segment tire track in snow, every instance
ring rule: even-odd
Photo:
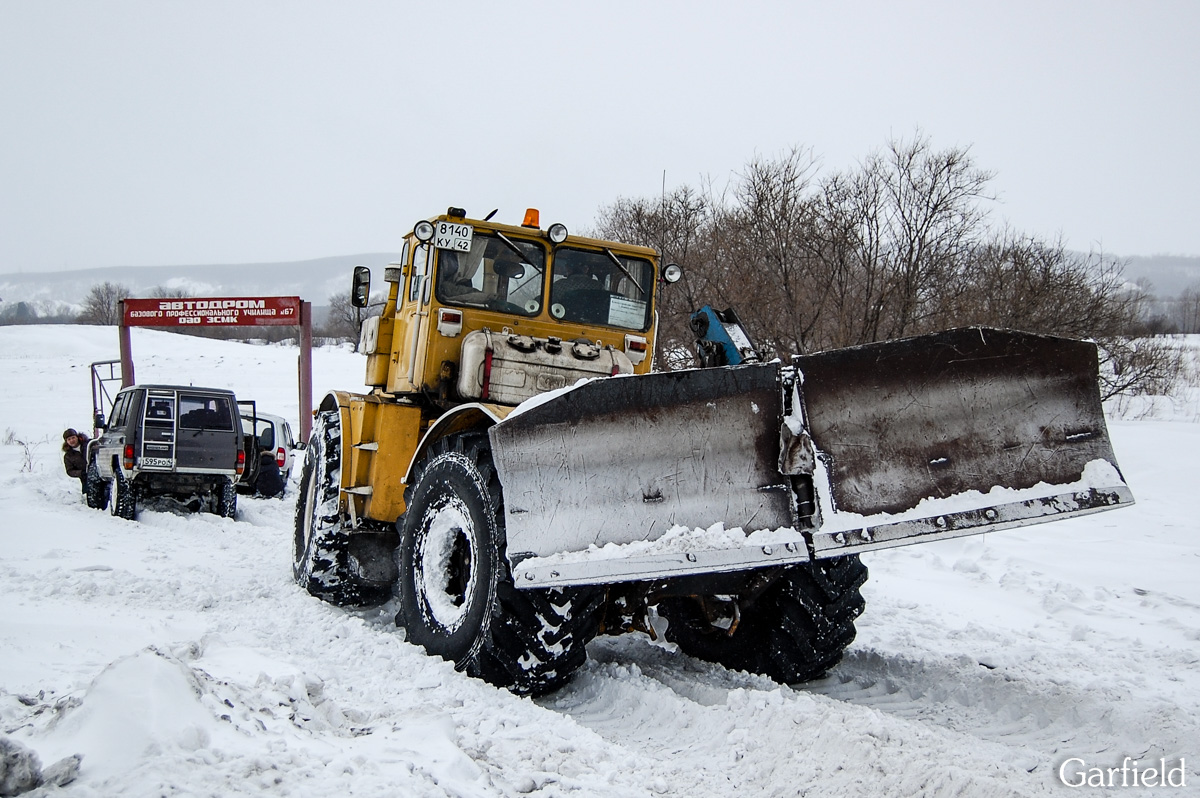
[[[892,712],[886,701],[875,706],[862,689],[854,701],[813,690],[778,685],[768,679],[692,659],[634,635],[596,640],[589,648],[589,662],[570,686],[540,702],[634,753],[676,763],[672,794],[709,791],[722,783],[729,794],[755,795],[852,794],[866,789],[876,795],[957,794],[977,796],[1043,794],[1052,787],[1052,766],[1043,758],[990,739]],[[929,761],[946,761],[946,767],[930,773]]]
[[[826,734],[829,727],[850,728],[867,717],[887,716],[909,735],[908,745],[919,744],[926,734],[949,735],[955,749],[987,754],[985,759],[1027,776],[1036,788],[1053,781],[1052,774],[1065,758],[1081,757],[1098,762],[1120,757],[1176,759],[1194,754],[1189,748],[1200,735],[1200,726],[1175,704],[1136,697],[1124,690],[1090,685],[1085,688],[1018,677],[964,658],[923,661],[866,650],[850,650],[844,662],[823,680],[787,688],[760,677],[695,660],[635,636],[593,642],[590,662],[579,684],[547,704],[610,740],[669,758],[685,751],[699,770],[731,756],[753,755],[738,746],[763,733],[795,734],[802,729]],[[784,697],[782,715],[810,717],[810,722],[788,724],[760,702],[757,712],[738,705],[774,691]],[[802,733],[794,743],[801,750],[809,743]],[[847,761],[847,767],[865,767],[866,762]],[[750,729],[749,735],[738,737],[738,728]]]

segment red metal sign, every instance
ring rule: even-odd
[[[300,297],[218,297],[212,298],[131,299],[124,299],[124,326],[178,327],[183,326],[241,326],[300,325]]]

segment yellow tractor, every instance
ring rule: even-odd
[[[561,223],[543,230],[533,209],[519,226],[468,218],[461,208],[442,215],[418,222],[406,238],[402,259],[384,271],[388,292],[383,312],[362,325],[368,394],[333,392],[321,399],[307,450],[296,511],[293,568],[298,585],[334,604],[364,606],[394,600],[408,639],[473,675],[523,694],[542,694],[564,684],[584,661],[586,643],[598,634],[653,629],[652,615],[666,620],[666,635],[688,654],[791,683],[819,677],[842,658],[862,609],[863,551],[1069,517],[1133,502],[1111,449],[1098,395],[1096,347],[1087,343],[983,327],[760,363],[734,315],[705,309],[692,318],[701,369],[654,373],[656,294],[681,275],[649,248],[570,235]],[[354,272],[352,301],[366,306],[371,274],[361,267]]]

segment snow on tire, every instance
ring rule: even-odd
[[[214,513],[225,518],[235,519],[237,515],[237,492],[233,480],[226,479],[213,489],[213,498],[212,505]]]
[[[340,410],[319,412],[311,433],[301,477],[294,521],[293,572],[295,581],[312,595],[339,606],[372,606],[386,601],[391,595],[390,585],[363,584],[353,574],[349,550],[351,535],[344,529],[340,507],[341,456],[341,435]]]
[[[109,482],[109,508],[111,515],[127,520],[135,520],[137,511],[136,498],[132,484],[119,468],[114,468],[114,478]]]
[[[87,477],[86,502],[88,507],[100,510],[107,509],[109,501],[109,482],[101,477],[97,462],[94,458],[90,461],[87,471]]]
[[[683,653],[733,669],[765,675],[777,681],[789,684],[817,679],[838,663],[856,635],[854,623],[865,607],[860,589],[867,579],[867,570],[856,554],[790,567],[742,613],[733,634],[710,623],[699,601],[692,597],[675,597],[659,602],[658,613],[668,621],[667,639],[678,644]]]
[[[492,463],[487,435],[476,433],[448,437],[437,443],[418,467],[405,495],[407,510],[400,522],[399,579],[400,611],[395,622],[406,629],[407,640],[456,664],[457,669],[519,694],[540,695],[561,687],[586,660],[586,645],[598,631],[603,592],[595,588],[560,590],[516,590],[506,561],[501,487]]]

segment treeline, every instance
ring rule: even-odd
[[[20,302],[6,304],[0,312],[0,325],[43,324],[81,324],[115,326],[121,322],[119,301],[134,296],[129,288],[119,283],[105,282],[93,285],[79,310],[75,311],[60,304],[38,307],[36,303]],[[379,308],[372,308],[370,313],[351,308],[348,291],[343,295],[335,294],[329,298],[330,308],[322,323],[314,327],[314,336],[321,343],[352,342],[357,346],[359,317],[378,314]],[[260,340],[274,343],[298,338],[296,328],[285,326],[235,327],[197,327],[159,328],[166,331],[221,340]],[[139,298],[182,299],[193,298],[192,293],[186,290],[159,286]]]
[[[992,224],[987,208],[992,174],[976,165],[967,148],[935,149],[926,137],[892,142],[852,169],[823,173],[812,151],[797,148],[778,158],[755,158],[722,190],[710,183],[681,187],[660,197],[622,198],[601,210],[597,223],[599,237],[649,245],[684,268],[683,281],[662,292],[658,362],[669,368],[691,366],[689,312],[701,306],[734,307],[767,355],[783,357],[969,325],[985,325],[1096,340],[1107,359],[1105,394],[1158,389],[1179,370],[1179,354],[1171,347],[1146,339],[1145,291],[1124,282],[1121,263],[1100,253],[1072,254],[1060,243]]]

